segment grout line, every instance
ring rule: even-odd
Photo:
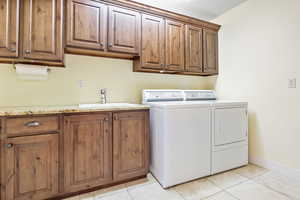
[[[229,192],[225,190],[224,192],[235,199],[240,200],[240,199]]]
[[[272,191],[280,194],[288,198],[289,199],[293,200],[293,197],[290,196],[280,191],[278,191],[267,185],[262,183],[256,182],[258,181],[253,180],[255,183],[263,186]]]

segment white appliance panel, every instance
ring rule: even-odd
[[[247,137],[247,125],[246,121],[247,117],[247,112],[245,107],[228,107],[224,108],[216,108],[214,112],[214,145],[218,146],[221,145],[232,144],[230,143],[240,142],[246,139]]]
[[[164,188],[209,175],[211,171],[211,142],[210,127],[211,111],[209,107],[195,106],[192,108],[178,108],[162,109],[158,107],[152,107],[150,111],[150,126],[151,131],[150,139],[151,149],[150,170]]]
[[[167,187],[178,184],[209,175],[211,170],[211,165],[210,167],[211,159],[210,155],[211,149],[210,124],[210,108],[196,108],[184,109],[171,109],[164,113],[164,128],[162,133],[163,137],[163,147],[164,157],[163,161],[164,171],[164,177],[163,186]]]

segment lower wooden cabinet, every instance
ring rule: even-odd
[[[149,156],[148,119],[148,113],[144,112],[127,112],[121,113],[114,114],[113,129],[113,152],[114,174],[114,180],[117,181],[131,178],[141,176],[148,173],[148,169],[149,161],[148,154]]]
[[[56,195],[59,189],[58,182],[59,184],[58,177],[59,168],[58,161],[58,155],[59,151],[58,146],[58,134],[54,134],[50,135],[45,135],[33,136],[19,137],[8,139],[4,142],[2,164],[2,182],[5,186],[2,192],[2,200],[39,200],[48,198]]]
[[[0,164],[1,196],[0,200],[39,200],[51,198],[61,199],[68,195],[120,183],[120,182],[146,176],[148,172],[149,160],[149,110],[131,110],[133,111],[103,112],[98,112],[71,114],[38,116],[27,116],[0,118]],[[21,124],[28,125],[30,120],[30,126],[34,123],[35,129],[44,131],[30,133],[21,126],[16,126],[15,135],[9,133],[13,124],[19,125]],[[49,124],[53,123],[55,117],[58,124],[55,129],[49,128]]]
[[[107,113],[102,114],[90,115],[77,115],[65,117],[64,122],[64,192],[73,192],[101,185],[106,184],[112,181],[112,141],[111,114]]]

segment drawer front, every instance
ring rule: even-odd
[[[46,117],[29,117],[11,118],[7,119],[6,124],[6,132],[8,136],[21,135],[25,135],[29,134],[40,133],[58,131],[59,129],[59,120],[58,116],[48,116]]]

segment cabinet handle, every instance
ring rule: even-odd
[[[104,118],[104,121],[109,121],[109,119],[108,118]]]
[[[116,116],[114,116],[114,120],[117,121],[118,119],[118,117]]]
[[[16,52],[16,49],[14,48],[10,48],[9,51],[12,52]]]
[[[30,127],[37,127],[41,125],[40,122],[34,121],[30,122],[29,122],[25,124],[25,126]]]
[[[12,143],[8,143],[7,145],[6,143],[6,148],[12,148],[13,146],[13,144]]]

